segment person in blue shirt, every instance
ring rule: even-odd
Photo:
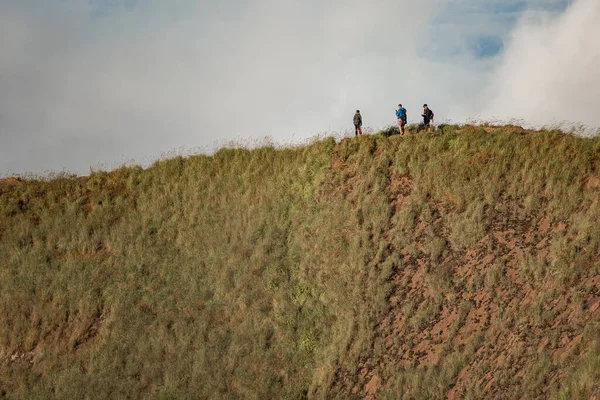
[[[401,105],[403,104],[399,104],[397,109],[396,111],[396,115],[397,121],[401,136],[404,136],[405,132],[405,126],[407,122],[407,113],[406,109]]]

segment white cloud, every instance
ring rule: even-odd
[[[279,141],[300,140],[328,130],[348,129],[354,109],[361,108],[366,123],[376,128],[393,122],[395,106],[401,101],[409,110],[409,116],[417,120],[423,101],[431,104],[438,118],[465,119],[483,110],[482,92],[492,78],[506,82],[492,91],[496,107],[514,113],[505,100],[513,97],[511,74],[515,74],[515,84],[528,76],[512,66],[521,55],[519,33],[532,27],[528,22],[520,24],[501,71],[490,75],[501,56],[483,61],[463,52],[446,59],[437,58],[434,49],[447,46],[466,32],[476,32],[486,14],[475,13],[471,21],[454,24],[430,44],[427,32],[431,20],[460,6],[473,6],[474,0],[451,2],[444,0],[411,1],[407,0],[290,1],[276,0],[197,2],[191,0],[128,2],[113,1],[111,7],[98,9],[98,4],[77,0],[42,6],[32,1],[9,0],[0,7],[0,173],[67,169],[85,173],[90,165],[115,163],[132,157],[142,161],[179,146],[209,148],[232,139],[255,138],[270,135]],[[502,24],[492,24],[485,34],[501,34]],[[561,28],[563,18],[547,22]],[[580,54],[592,67],[598,61]],[[576,87],[578,76],[568,75]],[[556,87],[576,90],[559,82]],[[587,10],[598,15],[597,7]],[[583,65],[572,71],[583,71]]]
[[[554,17],[538,12],[525,14],[514,31],[501,64],[493,76],[493,84],[486,96],[490,100],[482,114],[485,117],[495,116],[502,119],[517,118],[537,125],[561,123],[565,121],[575,124],[584,124],[594,128],[600,126],[600,115],[597,111],[600,107],[600,48],[595,42],[600,36],[600,26],[597,21],[600,16],[600,3],[596,0],[577,0],[561,16]]]
[[[232,1],[203,6],[179,1],[177,12],[173,12],[173,4],[146,2],[143,9],[130,11],[114,6],[99,16],[95,6],[82,2],[64,3],[38,11],[22,6],[4,7],[0,23],[11,34],[3,36],[0,84],[0,170],[39,170],[69,168],[84,173],[88,165],[157,155],[162,151],[184,146],[212,147],[215,143],[237,138],[272,136],[280,140],[308,137],[325,130],[346,127],[349,109],[363,106],[369,98],[373,110],[380,107],[375,98],[390,99],[384,104],[391,117],[396,100],[390,88],[401,89],[402,83],[392,67],[400,67],[404,59],[412,57],[413,37],[425,19],[419,7],[386,0],[368,4],[359,0],[343,2],[305,2],[265,0],[245,3]],[[401,12],[413,18],[404,17],[405,40],[398,32]],[[371,47],[387,53],[367,54]],[[370,85],[386,93],[374,93]]]

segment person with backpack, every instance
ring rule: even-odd
[[[405,126],[407,122],[407,113],[406,109],[401,105],[403,104],[399,104],[397,109],[396,111],[396,115],[397,121],[401,136],[404,136],[405,132]]]
[[[362,135],[362,117],[359,110],[356,110],[353,121],[355,128],[355,136]]]
[[[430,109],[429,108],[427,104],[423,104],[423,112],[422,116],[424,120],[424,125],[427,132],[431,133],[432,131],[431,126],[431,122],[434,118],[434,114],[432,110]]]

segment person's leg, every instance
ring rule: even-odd
[[[362,127],[360,126],[358,126],[358,131],[359,135],[362,135]]]

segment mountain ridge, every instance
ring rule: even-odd
[[[174,157],[146,168],[129,167],[78,178],[62,177],[0,185],[0,297],[0,389],[7,398],[123,397],[140,398],[200,397],[205,398],[599,398],[600,358],[600,230],[595,223],[600,215],[600,138],[578,138],[558,131],[528,131],[518,127],[447,126],[432,135],[412,132],[406,137],[374,135],[336,141],[330,137],[299,148],[222,149],[211,156]]]

